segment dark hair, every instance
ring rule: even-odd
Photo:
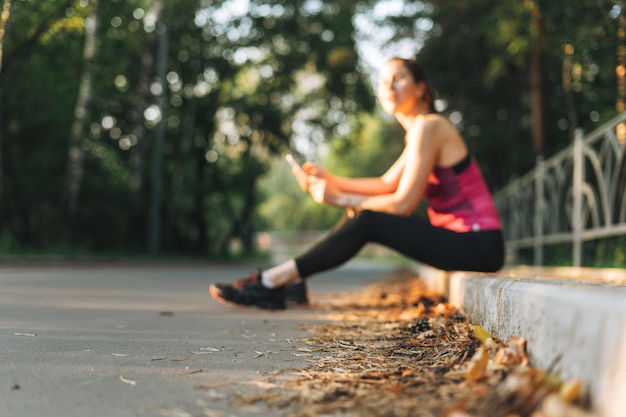
[[[425,87],[424,94],[422,98],[429,108],[429,113],[437,113],[434,103],[435,99],[435,94],[432,88],[428,82],[423,68],[419,62],[415,59],[409,59],[397,57],[393,57],[390,61],[397,61],[402,62],[412,75],[415,82],[423,82]]]

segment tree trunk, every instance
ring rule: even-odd
[[[29,240],[31,231],[29,220],[21,195],[19,186],[15,182],[10,180],[17,178],[12,160],[8,151],[9,148],[5,128],[6,124],[4,120],[4,76],[7,66],[3,65],[4,57],[3,52],[4,38],[12,4],[11,0],[4,0],[2,4],[2,8],[0,16],[0,202],[7,202],[2,207],[2,213],[4,221],[3,228],[10,230],[19,242],[25,242]],[[6,199],[3,198],[6,192]]]
[[[562,72],[562,83],[564,91],[565,100],[569,126],[569,132],[570,140],[573,142],[576,129],[578,125],[576,108],[575,107],[574,95],[572,87],[572,56],[574,52],[574,47],[571,45],[566,45],[563,47],[564,51],[563,65]]]
[[[67,193],[65,206],[68,236],[71,240],[73,226],[78,208],[79,198],[83,177],[85,153],[82,143],[87,133],[90,120],[93,91],[92,83],[94,74],[94,61],[98,50],[99,18],[101,2],[94,0],[92,14],[85,20],[85,42],[83,56],[83,68],[77,101],[75,106],[74,119],[71,129],[67,169]]]
[[[254,249],[253,230],[252,220],[256,203],[256,190],[258,175],[258,171],[254,168],[254,172],[247,175],[242,186],[244,201],[243,207],[238,215],[234,220],[231,231],[231,238],[240,238],[244,252],[248,253],[252,253]],[[248,147],[246,152],[242,157],[246,164],[250,165],[254,165],[255,163],[250,150],[253,144],[248,141]]]
[[[531,10],[531,19],[530,36],[531,40],[530,65],[531,103],[531,110],[533,122],[533,148],[536,155],[544,155],[545,151],[545,144],[544,115],[542,87],[543,81],[542,74],[542,56],[541,35],[542,37],[541,12],[539,6],[535,1],[530,4]]]
[[[256,208],[256,177],[251,178],[245,191],[245,203],[241,214],[239,236],[242,242],[245,253],[252,253],[255,248],[253,236],[254,234],[252,223],[252,219],[255,206]]]
[[[620,113],[626,110],[626,19],[622,14],[618,17],[619,25],[617,31],[616,69],[617,83],[616,111]],[[620,123],[617,128],[616,131],[617,138],[620,144],[626,143],[626,123]]]
[[[145,214],[147,209],[146,202],[145,176],[146,154],[145,137],[146,133],[144,112],[147,108],[150,84],[154,70],[157,39],[156,32],[152,32],[148,36],[142,58],[142,64],[140,76],[137,88],[137,98],[135,104],[135,110],[137,117],[132,128],[132,134],[136,140],[136,145],[130,149],[131,189],[133,225],[135,229],[133,236],[135,249],[140,249],[144,247],[146,241],[147,225]]]
[[[0,16],[0,74],[2,74],[3,64],[3,50],[5,30],[10,14],[11,0],[3,0],[2,9]],[[2,79],[0,76],[0,202],[3,191],[4,170],[2,161],[4,157],[4,147],[3,125],[4,127],[3,118],[3,109],[2,105],[3,101],[3,86]]]
[[[161,223],[162,201],[162,148],[164,140],[166,119],[166,100],[168,87],[166,78],[167,66],[167,57],[169,48],[168,41],[168,26],[163,17],[163,10],[166,4],[161,0],[156,0],[155,5],[159,10],[156,27],[158,43],[157,62],[157,76],[160,81],[161,87],[160,95],[158,97],[158,102],[161,118],[155,130],[155,135],[152,153],[152,187],[150,213],[149,248],[151,253],[159,253],[161,246]]]
[[[10,14],[11,4],[11,0],[4,0],[2,6],[0,17],[0,74],[2,71],[3,43],[6,25]]]
[[[617,90],[616,109],[618,112],[622,112],[626,110],[626,29],[626,19],[621,13],[618,19],[619,25],[617,31],[616,71],[617,81]],[[620,143],[624,142],[626,138],[624,131],[624,129],[620,129],[619,134]]]
[[[205,176],[207,168],[212,170],[212,167],[208,167],[205,158],[204,153],[196,152],[196,178],[194,183],[193,200],[193,212],[190,220],[194,223],[194,227],[198,230],[198,235],[197,240],[193,243],[195,253],[201,253],[208,249],[207,234],[207,222],[205,206],[206,194],[208,187],[205,186],[206,182]]]

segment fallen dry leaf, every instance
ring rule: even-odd
[[[189,353],[201,355],[204,354],[211,354],[219,352],[221,352],[221,350],[216,348],[210,347],[207,347],[203,348],[199,348],[198,351],[193,351]]]
[[[465,377],[466,381],[470,382],[474,382],[484,378],[486,375],[487,368],[489,361],[490,357],[487,348],[483,345],[481,345],[470,361]]]
[[[547,396],[543,401],[539,410],[547,417],[590,417],[589,413],[564,401],[558,394],[554,393]]]
[[[510,340],[499,348],[495,356],[493,361],[495,364],[502,365],[506,367],[516,365],[527,366],[529,362],[526,351],[526,346],[527,342],[525,338],[516,336],[512,336]]]
[[[210,390],[221,387],[229,385],[231,385],[231,382],[218,382],[220,383],[216,383],[208,385],[196,385],[192,388],[199,390]]]
[[[222,350],[212,347],[204,347],[206,348],[201,348],[198,350],[202,351],[219,352]]]
[[[251,381],[245,384],[250,385],[252,385],[260,388],[267,389],[272,389],[279,388],[280,386],[274,383],[272,383],[264,381]]]
[[[562,399],[567,402],[571,403],[579,399],[581,394],[582,386],[582,381],[579,379],[575,379],[573,380],[565,381],[559,389],[559,393]]]
[[[123,382],[132,386],[134,386],[136,385],[136,381],[127,379],[123,376],[120,376],[120,380]]]
[[[482,327],[478,325],[473,325],[473,334],[477,339],[483,343],[484,343],[489,339],[493,339],[491,335],[487,330]]]
[[[191,370],[186,370],[178,372],[176,373],[179,375],[190,375],[200,373],[204,371],[201,369],[189,369]]]

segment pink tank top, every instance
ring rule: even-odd
[[[428,215],[432,225],[458,232],[501,230],[500,219],[488,189],[476,162],[468,155],[465,159],[454,166],[444,168],[436,167],[430,175],[426,195],[429,200]]]

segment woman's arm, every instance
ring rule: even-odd
[[[370,196],[393,193],[396,190],[401,177],[404,164],[404,155],[403,153],[381,177],[355,178],[350,178],[335,176],[331,174],[327,173],[326,181],[333,183],[338,190],[345,193],[358,194],[366,196]]]
[[[351,182],[345,183],[322,180],[316,184],[311,184],[311,191],[314,199],[319,202],[344,207],[350,207],[358,210],[366,209],[400,215],[409,215],[413,213],[423,196],[428,183],[428,179],[437,162],[442,145],[445,141],[445,129],[439,116],[419,117],[407,134],[407,143],[401,156],[385,175],[389,175],[394,186],[389,188],[388,192],[375,195],[355,192],[360,189],[356,185],[366,184],[366,182]],[[345,185],[339,189],[338,185]]]

